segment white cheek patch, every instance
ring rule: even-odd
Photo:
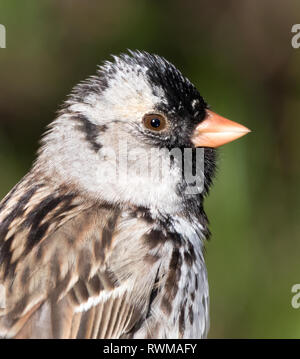
[[[106,64],[101,72],[113,72],[113,76],[107,79],[107,87],[103,90],[101,94],[91,94],[84,98],[84,103],[75,103],[70,105],[70,110],[74,112],[78,112],[84,115],[95,124],[105,124],[115,120],[127,122],[128,121],[141,121],[145,113],[153,111],[156,105],[160,103],[166,103],[165,95],[162,88],[150,84],[147,75],[147,68],[139,65],[133,67],[117,58],[115,64]]]
[[[125,64],[120,64],[120,71],[117,72],[114,77],[109,80],[107,89],[103,92],[102,105],[103,106],[113,112],[114,117],[121,121],[132,118],[137,119],[141,119],[144,114],[150,111],[153,111],[154,107],[159,103],[164,102],[164,93],[162,89],[157,89],[155,96],[153,93],[153,89],[149,83],[146,72],[148,70],[144,67],[137,67],[134,72],[132,68]]]

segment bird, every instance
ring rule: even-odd
[[[204,201],[213,182],[217,159],[216,148],[247,134],[250,130],[213,112],[193,84],[172,64],[161,56],[138,50],[129,50],[99,65],[96,74],[75,86],[42,137],[36,159],[30,170],[0,203],[0,281],[5,305],[0,310],[0,334],[1,338],[132,339],[179,339],[206,338],[209,330],[209,289],[204,254],[205,244],[210,235],[208,219],[204,210]],[[187,162],[192,170],[197,169],[197,150],[202,158],[199,174],[200,181],[188,181],[184,176],[185,150],[191,154]],[[161,175],[162,168],[167,170]]]

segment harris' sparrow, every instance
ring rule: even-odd
[[[0,311],[0,336],[11,338],[204,338],[207,334],[209,323],[209,296],[206,267],[203,256],[204,240],[209,236],[208,223],[203,207],[203,199],[208,192],[215,169],[215,147],[240,137],[250,131],[243,126],[225,119],[211,111],[192,83],[164,58],[144,52],[129,52],[103,64],[94,76],[76,86],[44,136],[38,157],[31,170],[0,203],[0,279],[5,305]],[[193,185],[185,180],[180,162],[174,155],[170,161],[167,175],[155,181],[146,170],[147,155],[154,149],[193,149],[197,147],[203,150],[202,187],[197,191],[187,191]],[[160,173],[161,163],[155,156],[150,166],[155,176]],[[113,179],[126,172],[127,176],[118,181]],[[130,150],[134,157],[126,158]],[[195,165],[195,152],[191,163]]]

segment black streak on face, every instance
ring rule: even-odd
[[[97,142],[98,137],[100,133],[106,131],[107,127],[106,125],[101,125],[103,126],[93,124],[92,122],[88,120],[88,118],[81,114],[78,114],[74,119],[80,122],[80,125],[78,126],[79,130],[83,132],[85,135],[86,139],[90,144],[92,148],[95,152],[97,152],[101,149],[102,145],[101,144]]]

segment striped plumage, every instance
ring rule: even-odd
[[[246,129],[211,112],[195,87],[171,64],[161,57],[143,52],[131,52],[101,66],[96,75],[75,87],[65,104],[43,138],[38,157],[31,170],[0,203],[0,277],[1,293],[5,292],[5,308],[0,309],[0,336],[11,338],[201,338],[206,336],[209,324],[209,301],[207,275],[203,255],[204,240],[208,238],[207,218],[203,209],[203,200],[210,187],[215,167],[215,146],[241,136],[234,131]],[[183,176],[182,158],[163,153],[163,161],[156,155],[148,163],[148,154],[157,149],[179,150],[180,155],[187,149],[192,149],[193,155],[189,163],[192,170],[197,165],[195,146],[203,147],[202,183],[190,182]],[[217,136],[224,126],[235,130]],[[168,167],[164,167],[164,161],[170,159]]]
[[[2,201],[0,218],[1,224],[1,277],[7,291],[6,309],[0,312],[0,334],[6,337],[27,338],[130,338],[197,337],[198,333],[207,333],[208,297],[206,273],[199,240],[196,233],[185,236],[177,231],[185,226],[183,217],[153,219],[147,209],[130,206],[124,208],[103,204],[88,202],[77,194],[64,188],[56,188],[50,178],[45,182],[36,183],[33,176],[28,176]]]

